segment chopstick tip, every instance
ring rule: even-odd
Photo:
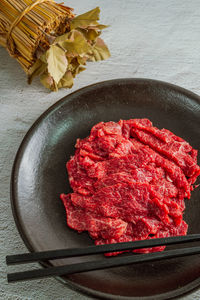
[[[5,257],[6,263],[8,266],[9,264],[9,256],[7,256]]]

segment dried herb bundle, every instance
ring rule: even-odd
[[[15,57],[28,75],[29,84],[35,76],[39,76],[43,85],[51,90],[56,91],[60,88],[70,88],[73,84],[73,78],[79,73],[85,69],[86,61],[96,61],[108,58],[110,55],[109,51],[103,40],[99,38],[102,29],[108,27],[98,23],[100,10],[98,7],[86,13],[76,17],[72,14],[73,9],[54,2],[54,0],[38,0],[34,1],[28,0],[0,0],[0,44],[8,50],[11,56]]]

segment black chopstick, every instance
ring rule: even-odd
[[[121,243],[110,244],[97,246],[92,246],[80,248],[75,248],[56,250],[45,251],[32,253],[28,253],[15,255],[11,255],[6,257],[6,263],[9,265],[16,264],[33,262],[40,261],[44,261],[54,259],[81,256],[88,255],[92,255],[104,253],[135,249],[146,248],[164,245],[168,245],[200,241],[200,234],[191,234],[193,235],[181,236],[177,236],[165,238],[154,239],[138,241]]]
[[[117,267],[131,264],[136,263],[147,262],[185,256],[191,255],[200,254],[200,247],[190,247],[192,248],[187,248],[172,250],[161,252],[157,252],[148,254],[132,255],[120,257],[115,257],[107,259],[105,258],[101,260],[95,261],[89,261],[87,262],[74,264],[55,267],[51,267],[44,269],[40,269],[29,271],[19,272],[15,273],[11,273],[7,275],[8,282],[14,282],[33,279],[37,279],[46,277],[67,275],[84,272],[96,270],[105,269],[113,267]]]

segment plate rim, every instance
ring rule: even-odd
[[[135,83],[145,83],[159,84],[172,89],[185,95],[193,100],[196,100],[200,106],[200,96],[193,92],[180,86],[170,83],[165,81],[147,78],[116,78],[118,79],[113,79],[94,83],[83,87],[74,91],[58,100],[40,115],[33,123],[29,129],[26,133],[21,142],[15,155],[11,173],[10,184],[10,200],[13,217],[18,231],[25,245],[30,252],[34,252],[34,246],[30,242],[24,231],[21,222],[20,224],[19,212],[17,206],[17,202],[16,175],[19,169],[20,162],[23,156],[23,152],[26,150],[26,145],[39,124],[43,121],[45,117],[49,115],[55,109],[67,101],[73,100],[74,96],[95,87],[99,87],[107,85],[114,83],[118,83],[125,84],[127,81]],[[182,287],[175,290],[157,295],[151,296],[134,297],[114,295],[101,292],[91,289],[67,279],[63,279],[62,277],[55,277],[58,281],[66,285],[73,290],[80,292],[88,296],[93,297],[100,299],[131,300],[159,300],[176,299],[192,293],[200,288],[200,277],[194,280],[188,284]],[[42,267],[46,267],[51,266],[51,263],[39,263]]]

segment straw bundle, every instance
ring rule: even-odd
[[[53,0],[0,0],[0,45],[6,48],[11,56],[16,58],[28,75],[28,81],[30,84],[34,76],[38,76],[45,87],[55,91],[62,87],[68,88],[73,85],[73,79],[79,72],[83,71],[87,60],[95,61],[105,59],[109,57],[109,51],[107,47],[99,37],[101,30],[108,26],[98,24],[100,10],[97,8],[82,15],[74,17],[73,9],[57,3]]]
[[[46,49],[48,45],[48,34],[54,33],[60,35],[67,31],[69,28],[68,21],[74,16],[70,8],[57,4],[52,0],[45,1],[43,0],[33,2],[30,0],[0,0],[0,44],[8,49],[11,55],[17,59],[25,70],[26,73],[35,60],[36,50],[41,47]]]

